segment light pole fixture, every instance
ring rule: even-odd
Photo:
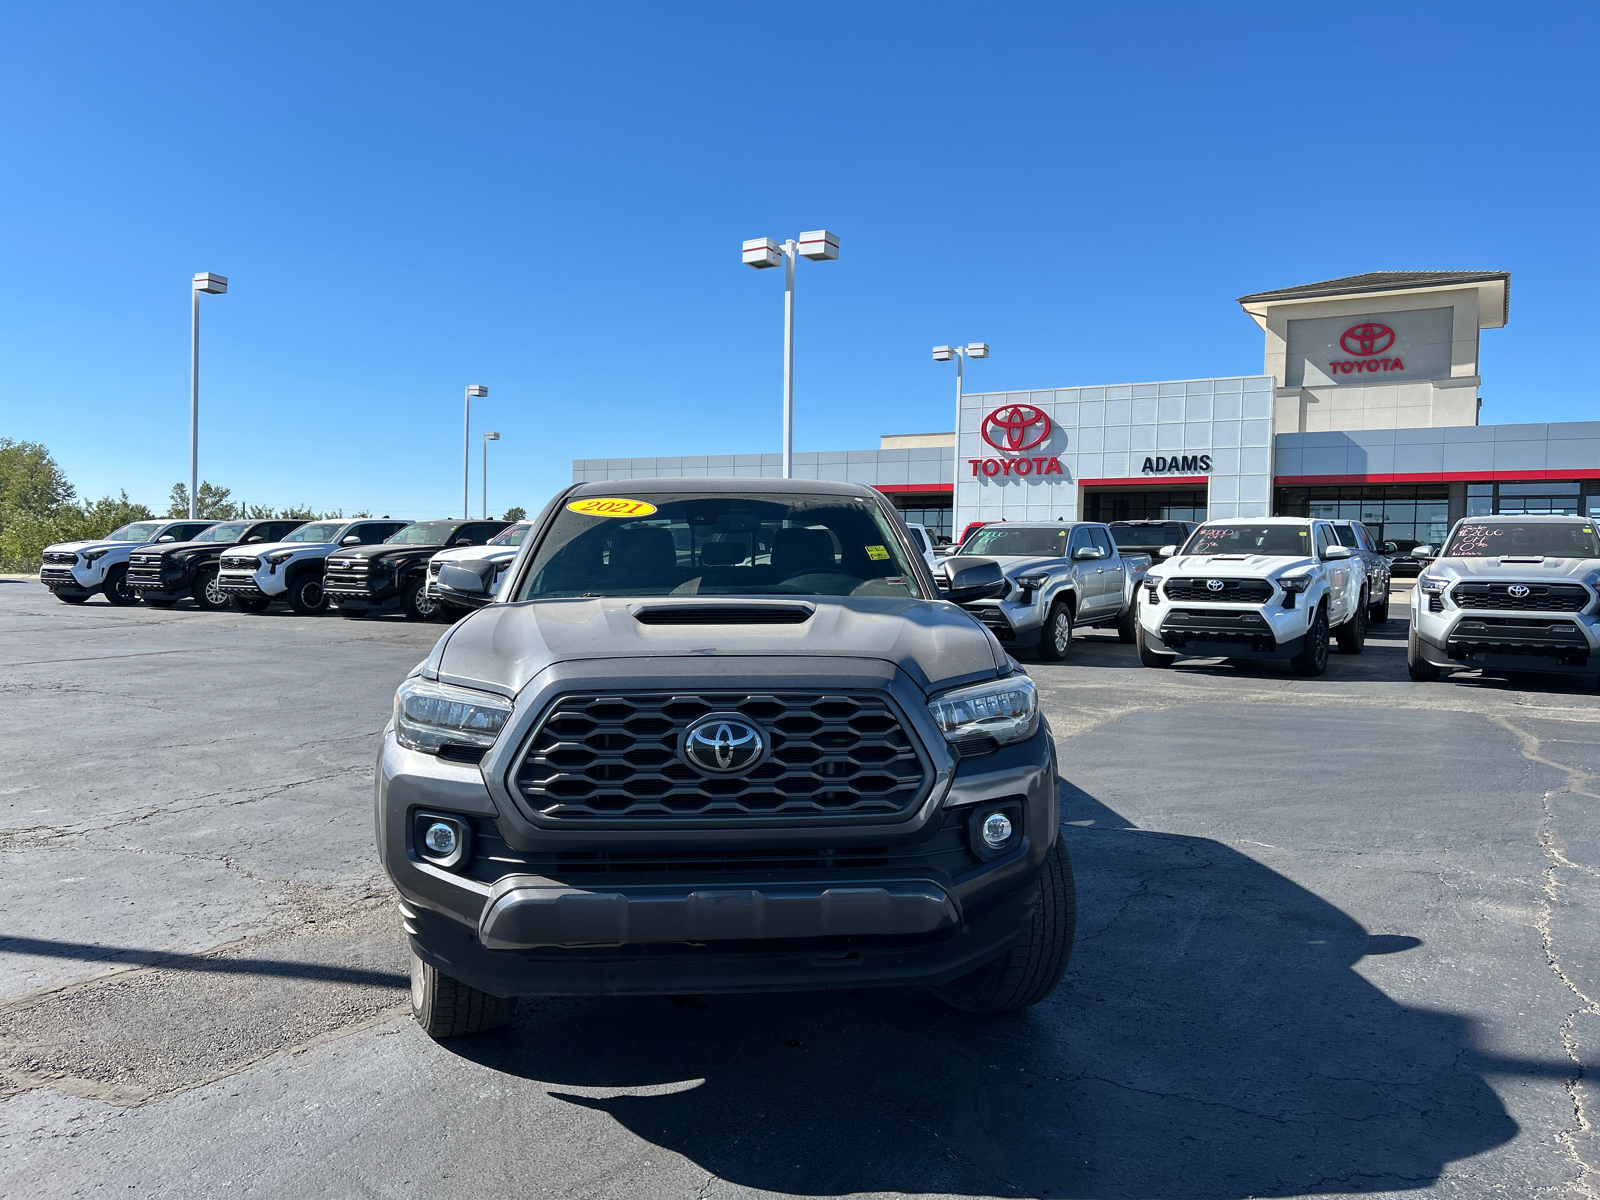
[[[487,446],[489,442],[500,440],[501,435],[497,432],[488,432],[483,435],[482,449],[483,453],[482,476],[483,502],[483,519],[487,520]]]
[[[208,272],[194,274],[192,281],[191,360],[191,469],[189,493],[189,519],[197,519],[199,389],[198,385],[199,363],[199,295],[203,292],[216,295],[227,294],[228,278]]]
[[[956,361],[956,419],[955,430],[957,453],[959,458],[959,439],[962,401],[963,395],[963,366],[966,359],[987,359],[990,353],[989,343],[975,342],[964,346],[939,345],[932,348],[932,356],[935,361]]]
[[[782,478],[792,478],[793,340],[794,314],[794,272],[796,255],[818,262],[838,259],[839,237],[825,229],[802,233],[780,245],[768,237],[748,240],[742,243],[742,262],[758,270],[784,265],[785,269],[785,289],[783,373],[783,455]]]
[[[486,398],[489,390],[483,385],[470,385],[465,388],[464,432],[463,453],[463,519],[469,518],[469,475],[470,453],[470,403],[472,398]]]

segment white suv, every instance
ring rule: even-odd
[[[133,551],[147,545],[187,542],[216,522],[206,520],[152,520],[132,522],[119,528],[101,539],[53,544],[43,549],[40,581],[62,602],[79,605],[97,593],[102,593],[113,605],[132,605],[140,598],[125,582],[128,562]]]
[[[235,547],[222,554],[217,589],[228,594],[233,607],[240,612],[261,613],[275,600],[287,600],[295,612],[306,616],[320,611],[327,605],[323,585],[327,557],[342,546],[380,542],[411,523],[406,521],[366,519],[341,519],[304,523],[278,543]]]
[[[1168,559],[1149,572],[1141,588],[1137,632],[1139,656],[1146,667],[1169,667],[1180,654],[1208,657],[1287,659],[1294,674],[1319,677],[1326,669],[1331,635],[1342,653],[1360,654],[1365,642],[1370,586],[1358,552],[1340,544],[1331,521],[1296,518],[1209,521],[1201,525],[1181,547],[1162,548]]]
[[[1441,555],[1431,559],[1421,546],[1416,553],[1425,563],[1411,597],[1411,628],[1408,644],[1408,669],[1413,681],[1436,681],[1443,668],[1549,672],[1596,676],[1600,638],[1600,534],[1593,519],[1575,516],[1503,516],[1470,517],[1457,522]]]

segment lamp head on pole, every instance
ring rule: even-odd
[[[950,361],[957,355],[955,351],[950,345],[939,345],[932,348],[932,356],[934,360],[939,362]]]
[[[466,393],[467,397],[480,398],[488,396],[488,388],[483,385],[471,385],[466,388]]]
[[[966,348],[966,353],[969,358],[978,359],[983,359],[989,357],[990,351],[988,343],[980,342],[972,342]]]
[[[497,432],[488,432],[483,435],[485,441],[499,441],[501,435]]]
[[[207,272],[194,274],[192,284],[194,291],[212,294],[225,294],[228,289],[228,281],[227,277]]]
[[[827,230],[818,230],[800,233],[798,240],[797,254],[812,261],[823,261],[836,260],[839,255],[839,240],[837,235]]]
[[[771,238],[746,239],[742,244],[742,263],[756,269],[765,269],[780,266],[783,260],[783,249]]]

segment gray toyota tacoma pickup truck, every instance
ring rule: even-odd
[[[958,571],[942,594],[892,508],[870,488],[808,481],[657,479],[573,486],[553,500],[498,583],[495,563],[450,562],[437,579],[442,598],[477,610],[450,630],[399,688],[375,772],[377,841],[411,942],[413,1013],[431,1037],[467,1034],[507,1022],[516,995],[686,994],[920,985],[964,1011],[1004,1012],[1042,1001],[1061,979],[1072,945],[1075,905],[1070,863],[1059,840],[1056,750],[1029,678],[983,625],[958,605],[1007,586],[992,562]]]

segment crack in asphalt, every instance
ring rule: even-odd
[[[1552,925],[1561,887],[1561,871],[1571,871],[1600,878],[1600,872],[1571,860],[1558,833],[1553,798],[1570,794],[1600,801],[1600,796],[1587,788],[1597,775],[1556,761],[1543,754],[1540,737],[1495,714],[1487,714],[1489,719],[1513,735],[1524,758],[1558,771],[1567,777],[1562,786],[1544,792],[1537,836],[1539,847],[1548,861],[1541,874],[1540,911],[1535,923],[1541,938],[1548,965],[1562,986],[1581,1003],[1566,1016],[1559,1030],[1562,1045],[1576,1072],[1564,1082],[1572,1109],[1572,1125],[1553,1135],[1579,1172],[1573,1184],[1587,1200],[1600,1200],[1595,1178],[1600,1168],[1583,1157],[1577,1139],[1594,1131],[1594,1122],[1586,1103],[1582,1085],[1587,1076],[1587,1066],[1581,1055],[1576,1034],[1577,1021],[1584,1015],[1600,1017],[1600,1004],[1583,990],[1564,968]]]

